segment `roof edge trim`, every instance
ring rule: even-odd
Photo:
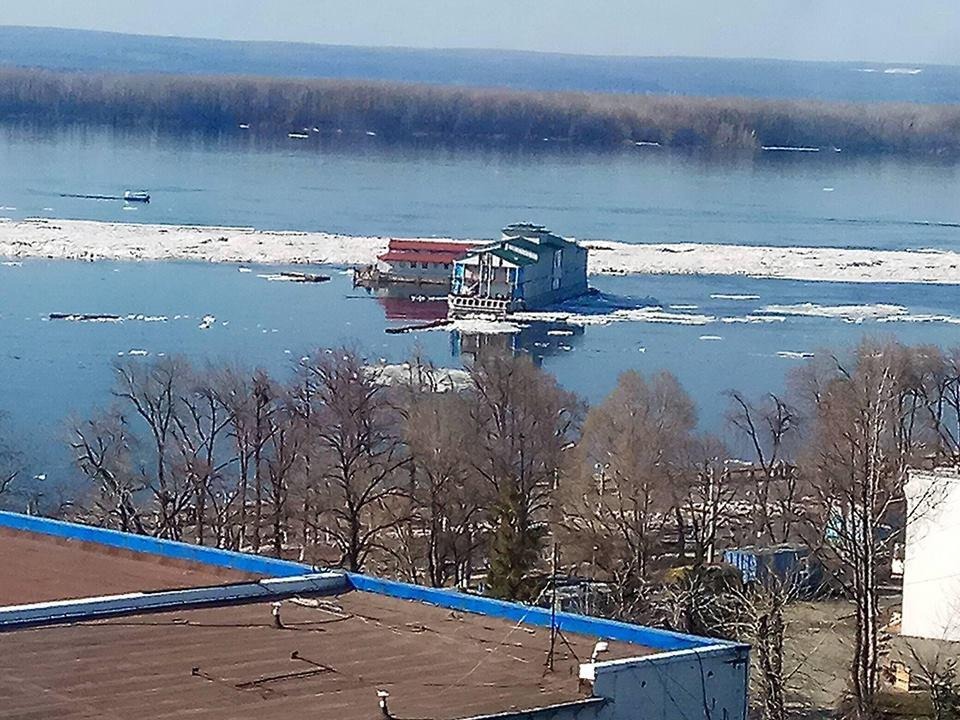
[[[0,527],[46,535],[74,541],[93,543],[134,552],[150,554],[176,560],[205,564],[252,574],[278,578],[304,575],[312,570],[310,566],[294,562],[250,554],[185,543],[73,523],[15,513],[0,511]]]
[[[549,609],[504,601],[481,596],[462,593],[454,590],[421,586],[348,572],[347,577],[356,590],[425,603],[448,609],[501,618],[534,626],[551,627],[551,613]],[[725,641],[700,637],[612,620],[559,612],[554,616],[560,630],[601,639],[619,640],[665,651],[679,651],[700,648],[734,645]]]

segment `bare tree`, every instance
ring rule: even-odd
[[[404,520],[385,510],[385,503],[403,493],[404,489],[397,472],[409,461],[400,440],[396,410],[386,399],[388,388],[378,379],[378,371],[368,367],[356,353],[342,348],[335,351],[319,352],[302,366],[302,381],[298,393],[310,407],[309,420],[314,468],[308,481],[324,499],[325,531],[341,553],[340,563],[352,571],[359,571],[384,532]]]
[[[476,475],[465,461],[472,448],[469,421],[469,403],[455,392],[442,393],[423,391],[409,409],[404,424],[404,438],[410,453],[413,477],[411,495],[413,502],[411,544],[422,538],[422,554],[428,583],[438,587],[449,583],[462,584],[467,583],[482,536],[479,526],[487,501],[486,487],[479,483]]]
[[[564,450],[572,445],[580,415],[580,401],[572,394],[560,388],[554,379],[538,368],[527,358],[492,353],[482,355],[470,368],[472,387],[467,392],[472,439],[465,459],[491,497],[490,520],[492,537],[489,548],[488,590],[491,594],[508,599],[526,599],[534,592],[528,577],[540,557],[541,545],[546,532],[552,492],[562,468]]]
[[[800,512],[803,506],[798,474],[786,455],[796,437],[798,420],[795,412],[783,398],[772,393],[759,403],[751,403],[741,393],[733,391],[729,393],[730,405],[727,417],[729,423],[750,448],[753,466],[750,473],[753,526],[757,537],[768,543],[781,544],[793,539]]]
[[[15,483],[25,475],[25,464],[23,456],[10,442],[4,432],[0,437],[0,508],[11,502],[15,493]],[[5,418],[4,414],[0,411],[0,430],[4,430],[2,422]]]
[[[695,421],[695,407],[672,374],[661,373],[647,379],[635,372],[629,371],[621,375],[616,389],[599,405],[591,409],[584,424],[579,450],[581,461],[580,481],[567,496],[566,517],[570,534],[591,548],[591,561],[612,579],[624,595],[620,602],[621,611],[625,613],[648,579],[651,559],[660,541],[663,528],[675,515],[677,483],[684,473],[685,458]]]
[[[81,472],[93,484],[82,501],[81,517],[97,525],[140,534],[153,534],[155,529],[150,510],[141,508],[142,493],[148,488],[149,482],[143,473],[136,470],[133,459],[134,447],[137,443],[123,414],[116,410],[102,414],[89,421],[77,422],[73,425],[71,443],[75,463]]]
[[[181,540],[184,520],[182,514],[190,505],[192,495],[182,477],[171,471],[175,440],[177,404],[185,382],[189,381],[192,371],[183,359],[165,358],[152,363],[144,363],[134,360],[115,364],[116,384],[113,394],[131,408],[130,418],[139,418],[147,430],[152,458],[149,463],[152,467],[149,486],[157,501],[158,522],[156,532],[159,536]]]
[[[864,717],[872,714],[879,685],[880,642],[878,593],[884,565],[909,518],[905,514],[903,490],[905,470],[922,437],[923,426],[911,368],[911,351],[898,344],[863,342],[848,361],[835,357],[807,365],[794,380],[808,413],[809,432],[804,449],[804,468],[813,493],[811,512],[807,513],[809,540],[853,600],[856,610],[856,628],[850,686],[857,712]]]
[[[200,376],[194,376],[180,395],[176,410],[173,414],[173,436],[179,462],[176,470],[183,476],[192,496],[192,523],[197,545],[208,542],[207,533],[211,506],[215,517],[223,510],[217,507],[223,494],[223,473],[236,459],[235,455],[225,451],[227,431],[233,421],[231,408],[220,403],[213,372]],[[217,545],[221,540],[220,533],[217,533]]]
[[[715,436],[707,435],[692,438],[685,451],[685,466],[674,484],[674,508],[678,541],[677,556],[682,562],[692,549],[694,565],[715,563],[721,535],[735,522],[736,490],[730,481],[727,469],[728,451],[724,444]]]

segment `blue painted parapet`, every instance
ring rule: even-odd
[[[172,559],[209,565],[266,577],[286,577],[303,575],[315,569],[308,565],[255,555],[161,539],[50,519],[0,511],[0,527],[47,535],[72,541],[93,543],[129,551],[149,554]]]
[[[396,598],[421,602],[448,609],[501,618],[538,627],[551,627],[552,621],[563,631],[601,639],[616,640],[665,651],[736,645],[726,641],[689,635],[611,620],[561,612],[552,615],[549,609],[510,602],[438,588],[427,587],[377,578],[348,572],[348,579],[355,589]]]

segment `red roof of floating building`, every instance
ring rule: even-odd
[[[475,243],[425,240],[412,240],[390,239],[388,247],[388,251],[377,258],[384,262],[408,262],[451,263],[463,257],[477,245]]]

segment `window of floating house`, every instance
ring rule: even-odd
[[[416,262],[410,262],[409,264],[410,268],[414,269],[417,265]]]

